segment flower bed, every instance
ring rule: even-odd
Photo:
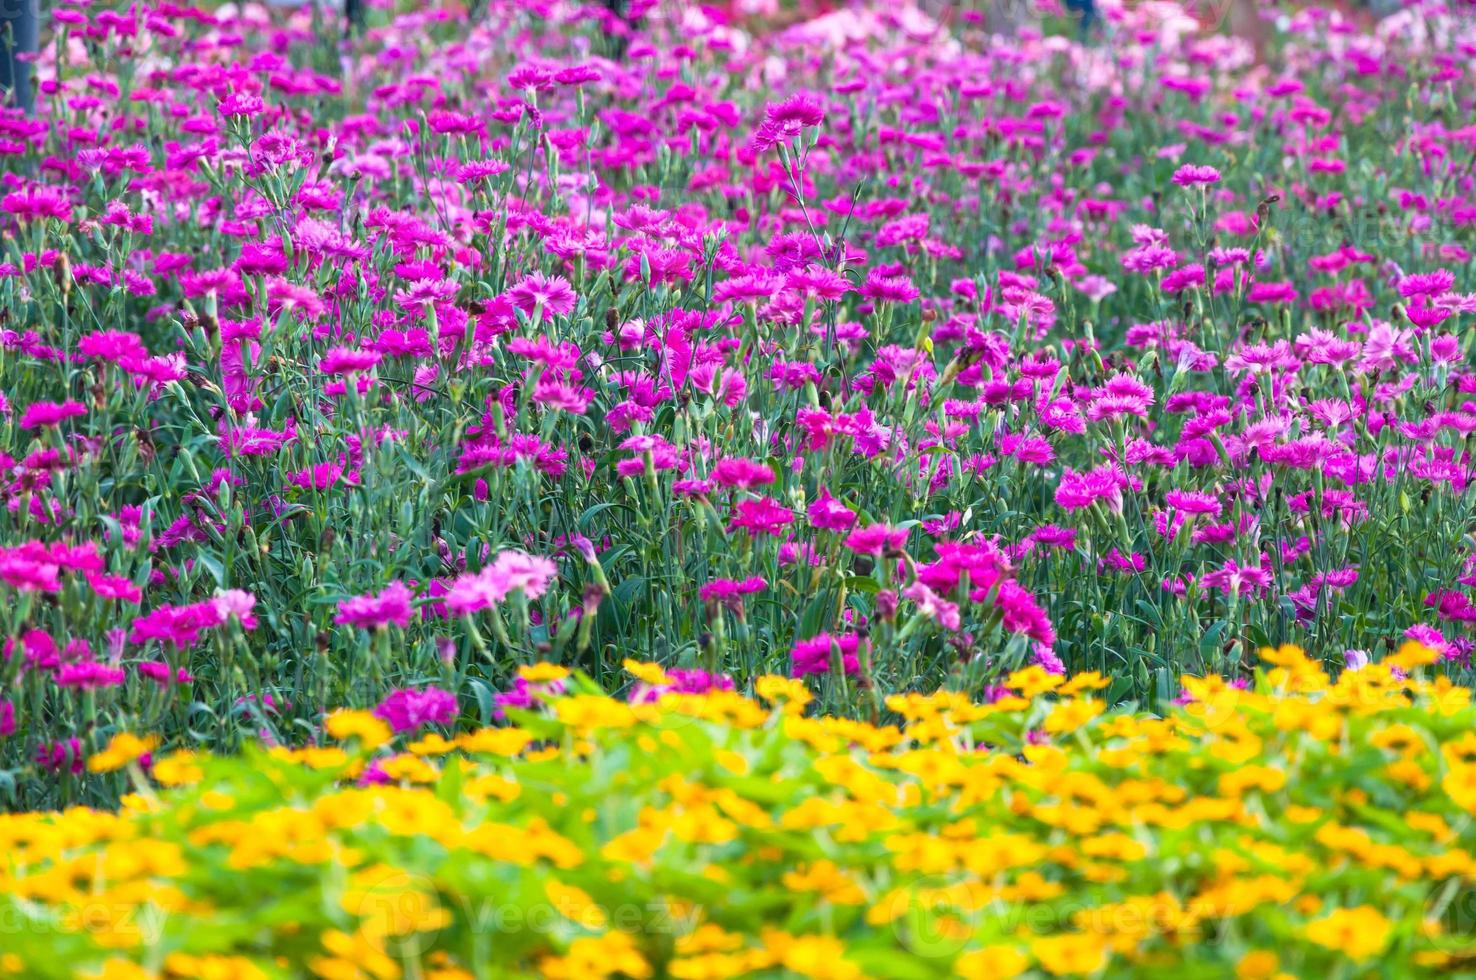
[[[541,667],[529,681],[544,691],[507,726],[457,732],[346,710],[328,716],[324,743],[300,749],[249,747],[233,758],[174,753],[142,761],[148,739],[120,737],[91,763],[99,779],[128,775],[135,789],[117,814],[84,809],[0,817],[0,918],[6,925],[0,968],[26,977],[252,977],[311,973],[323,977],[729,977],[1286,976],[1439,975],[1469,967],[1476,957],[1469,899],[1476,874],[1476,712],[1468,690],[1427,674],[1438,652],[1411,643],[1382,661],[1329,678],[1297,648],[1266,649],[1252,690],[1186,677],[1187,698],[1163,717],[1106,708],[1099,675],[1065,678],[1031,667],[1011,675],[989,704],[948,692],[890,697],[900,727],[808,715],[805,685],[776,675],[757,681],[757,699],[722,690],[630,701],[608,697],[587,679]],[[659,667],[630,664],[643,682],[662,686]]]
[[[0,796],[9,806],[107,805],[83,774],[119,731],[151,731],[173,750],[228,751],[259,736],[291,744],[330,707],[367,709],[404,690],[465,722],[492,723],[525,664],[558,661],[620,691],[625,656],[745,691],[766,673],[803,677],[827,712],[881,721],[887,696],[949,685],[978,695],[1023,666],[1107,675],[1106,699],[1166,711],[1183,673],[1246,680],[1255,649],[1293,641],[1328,665],[1366,661],[1360,637],[1405,635],[1440,651],[1449,676],[1468,683],[1475,576],[1469,438],[1476,426],[1472,368],[1476,24],[1463,4],[1428,0],[1370,27],[1315,5],[1288,4],[1259,65],[1245,42],[1208,32],[1179,5],[1100,2],[1087,35],[1057,6],[1006,11],[1017,33],[959,6],[791,4],[782,25],[751,4],[482,2],[390,9],[376,0],[350,35],[318,3],[295,8],[60,5],[49,20],[36,115],[0,114]]]

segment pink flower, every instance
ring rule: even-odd
[[[7,194],[0,203],[0,208],[20,219],[54,218],[64,221],[71,219],[72,206],[62,192],[53,188],[41,186],[33,186],[25,190]]]
[[[319,368],[323,373],[333,375],[350,375],[369,370],[378,363],[382,355],[377,352],[365,350],[356,350],[344,347],[335,347],[328,350],[319,363]]]
[[[724,459],[714,467],[711,476],[713,481],[721,486],[749,489],[774,482],[775,478],[773,471],[768,465],[744,458]]]
[[[874,269],[869,272],[860,293],[867,298],[877,302],[911,303],[921,295],[911,279],[904,275],[892,276],[881,275]]]
[[[1216,168],[1205,165],[1186,164],[1178,168],[1173,175],[1172,179],[1175,184],[1181,186],[1188,186],[1218,183],[1221,178],[1221,174]]]
[[[718,691],[732,691],[735,685],[731,677],[721,674],[714,674],[699,668],[673,668],[665,672],[670,683],[655,686],[642,683],[634,685],[626,697],[631,704],[653,703],[668,694],[681,694],[698,695]]]
[[[753,149],[763,152],[782,142],[786,142],[800,135],[805,128],[818,126],[824,121],[824,107],[817,98],[807,93],[798,93],[782,101],[767,106],[765,119],[756,130],[752,141]]]
[[[222,627],[233,617],[239,620],[244,629],[254,629],[257,624],[252,611],[256,600],[253,596],[241,590],[228,590],[215,598],[184,606],[164,606],[133,620],[128,640],[140,645],[155,640],[183,649],[195,645],[204,630]]]
[[[148,356],[148,351],[138,335],[130,332],[114,330],[105,330],[84,335],[78,342],[78,353],[80,357],[118,363],[144,358]]]
[[[1412,298],[1416,296],[1439,296],[1450,291],[1455,284],[1455,276],[1448,270],[1440,269],[1433,272],[1408,275],[1401,278],[1397,287],[1400,295],[1406,298]]]
[[[97,594],[103,598],[116,599],[135,604],[142,600],[142,590],[125,577],[107,575],[90,571],[85,573],[87,580]]]
[[[163,687],[175,683],[182,684],[194,682],[193,676],[183,667],[172,669],[167,663],[158,661],[146,661],[136,664],[136,670],[140,675],[154,681]]]
[[[35,756],[37,764],[43,769],[54,772],[65,770],[77,775],[83,772],[85,759],[80,740],[74,736],[59,742],[39,744]]]
[[[844,530],[852,527],[859,521],[856,512],[831,496],[827,488],[822,488],[819,497],[807,508],[807,516],[814,527],[826,530]]]
[[[838,636],[823,633],[809,639],[796,641],[792,651],[792,676],[799,677],[815,674],[828,673],[832,665],[834,653],[838,651],[846,674],[853,674],[859,671],[859,661],[857,655],[861,641],[855,634],[845,634]]]
[[[1068,511],[1083,509],[1100,500],[1111,512],[1120,513],[1122,509],[1122,491],[1128,484],[1127,478],[1110,465],[1104,465],[1082,474],[1068,468],[1064,471],[1055,494],[1055,502]]]
[[[233,617],[239,621],[244,629],[251,630],[258,624],[252,612],[256,601],[254,596],[242,590],[232,589],[218,594],[212,601],[223,625]]]
[[[1161,283],[1161,287],[1164,292],[1170,294],[1176,294],[1190,288],[1202,286],[1206,283],[1206,269],[1201,265],[1196,263],[1182,267],[1166,274]]]
[[[467,615],[500,603],[513,591],[521,590],[528,600],[535,600],[541,597],[557,574],[557,566],[547,558],[529,555],[521,551],[509,550],[500,553],[492,564],[475,573],[460,576],[451,585],[445,596],[445,606],[452,615]]]
[[[36,402],[27,407],[20,420],[20,429],[27,430],[37,428],[57,426],[67,418],[82,416],[88,413],[85,406],[75,401],[58,402]]]
[[[457,717],[458,707],[455,695],[438,687],[431,686],[420,690],[408,689],[396,690],[382,700],[372,713],[388,723],[396,733],[412,731],[428,724],[448,725]]]
[[[845,547],[858,554],[880,557],[884,554],[900,551],[905,543],[908,533],[906,529],[896,529],[884,524],[876,524],[857,529],[851,532],[844,541]]]
[[[367,594],[350,598],[341,603],[334,623],[366,629],[378,628],[393,623],[403,629],[408,627],[413,611],[411,604],[413,596],[409,588],[399,581],[394,581],[377,594]]]
[[[59,566],[43,546],[36,541],[13,548],[0,548],[0,580],[20,591],[33,591],[54,592],[60,590]]]
[[[508,296],[517,308],[530,315],[540,306],[547,314],[564,315],[572,312],[576,304],[577,297],[570,283],[561,276],[548,277],[536,271],[525,277],[508,291]]]
[[[917,603],[919,610],[925,617],[935,620],[946,629],[956,632],[961,626],[960,610],[957,604],[942,598],[926,585],[920,582],[915,582],[902,591],[902,595]]]
[[[264,111],[265,105],[264,101],[257,96],[241,93],[232,93],[219,103],[218,108],[222,116],[229,118],[236,117],[246,117],[258,115]]]
[[[784,527],[792,523],[795,518],[794,513],[767,496],[754,500],[744,500],[736,504],[729,525],[729,531],[741,529],[747,531],[753,538],[763,534],[778,536]]]
[[[343,475],[344,467],[342,463],[337,461],[327,461],[289,475],[288,479],[293,484],[308,489],[325,490],[336,484]]]
[[[742,596],[759,592],[767,587],[767,581],[761,577],[756,576],[741,580],[717,579],[702,586],[699,590],[699,598],[704,602],[715,602],[736,609],[740,607]]]
[[[126,675],[123,669],[109,666],[95,661],[85,661],[77,663],[63,664],[54,676],[55,683],[63,688],[93,689],[120,685],[124,683]]]
[[[548,409],[563,411],[578,415],[583,415],[593,397],[593,391],[545,375],[539,378],[532,393],[534,402]]]

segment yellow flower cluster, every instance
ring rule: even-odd
[[[1411,644],[1383,662],[1331,677],[1294,647],[1263,651],[1255,688],[1240,691],[1216,679],[1184,678],[1185,701],[1160,717],[1105,708],[1100,676],[1057,677],[1032,667],[1008,678],[1008,694],[983,704],[951,691],[890,697],[891,725],[806,715],[807,692],[786,678],[762,678],[752,699],[730,691],[629,704],[604,695],[578,674],[517,727],[397,737],[360,711],[330,715],[327,748],[249,750],[231,759],[176,752],[153,761],[155,788],[114,814],[88,810],[0,816],[0,914],[27,926],[7,934],[0,975],[144,978],[367,978],[509,976],[704,980],[745,975],[847,980],[905,977],[1233,976],[1243,978],[1456,974],[1476,969],[1476,937],[1465,900],[1476,883],[1476,716],[1469,690],[1426,675],[1430,652]],[[108,749],[109,766],[133,766],[154,743],[134,735]],[[659,667],[630,663],[635,677],[656,677]]]

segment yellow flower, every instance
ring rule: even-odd
[[[1268,766],[1256,765],[1248,765],[1222,774],[1219,780],[1219,792],[1226,797],[1239,797],[1253,791],[1264,793],[1276,793],[1286,785],[1287,777],[1285,771]]]
[[[189,750],[178,750],[156,761],[152,767],[152,777],[163,786],[178,786],[189,785],[199,782],[203,777],[203,771],[197,763],[197,754]]]
[[[520,728],[484,728],[460,736],[457,741],[461,748],[465,751],[478,754],[482,753],[505,756],[514,756],[522,752],[532,742],[532,734]]]
[[[783,705],[786,711],[799,712],[812,700],[813,696],[802,680],[773,675],[764,675],[755,682],[755,691],[759,697],[774,705]]]
[[[1030,944],[1031,952],[1035,958],[1048,973],[1058,976],[1081,975],[1096,973],[1106,965],[1108,958],[1106,943],[1104,937],[1080,933],[1069,933],[1036,938]]]
[[[1420,734],[1412,727],[1406,724],[1398,723],[1389,726],[1373,733],[1369,738],[1370,744],[1403,755],[1416,755],[1424,749],[1424,742]]]
[[[560,868],[568,869],[581,865],[585,857],[584,851],[574,843],[551,829],[542,817],[533,817],[526,828],[489,822],[480,825],[465,834],[465,846],[496,860],[527,867],[544,858]]]
[[[567,668],[551,663],[543,662],[537,664],[521,666],[518,670],[518,676],[523,680],[529,683],[549,683],[567,678],[570,673]]]
[[[1237,964],[1235,974],[1237,980],[1269,980],[1277,973],[1279,966],[1279,959],[1275,953],[1264,950],[1252,950],[1243,956]]]
[[[399,754],[383,760],[379,763],[379,770],[392,781],[428,784],[436,781],[440,774],[434,767],[416,755],[410,754]]]
[[[1095,671],[1087,671],[1074,676],[1059,688],[1057,693],[1064,697],[1077,695],[1089,691],[1102,690],[1109,686],[1111,680]]]
[[[1476,814],[1476,765],[1464,764],[1462,765],[1453,765],[1442,779],[1441,786],[1444,791],[1455,804],[1470,813]]]
[[[164,968],[171,976],[193,980],[266,980],[268,974],[248,959],[236,956],[214,955],[195,956],[182,953],[171,953],[164,959]]]
[[[88,770],[95,773],[103,773],[117,770],[135,761],[158,746],[160,740],[155,734],[141,738],[131,733],[122,732],[114,735],[107,747],[89,758],[87,764]]]
[[[1054,690],[1066,682],[1063,676],[1050,673],[1040,666],[1034,665],[1011,673],[1005,680],[1005,686],[1017,691],[1024,698],[1031,699],[1040,694]]]
[[[1307,926],[1305,932],[1310,941],[1343,954],[1356,962],[1381,954],[1387,946],[1392,929],[1390,922],[1376,909],[1370,906],[1361,906],[1354,908],[1340,908]]]
[[[329,714],[325,721],[325,729],[330,737],[338,741],[346,741],[357,739],[364,748],[373,749],[390,740],[392,733],[388,724],[368,711],[344,709],[340,709]]]
[[[1441,754],[1448,764],[1455,766],[1463,764],[1476,764],[1476,732],[1466,731],[1458,738],[1445,743],[1441,748]]]
[[[429,732],[422,738],[411,743],[406,747],[413,753],[419,755],[440,755],[449,753],[457,747],[457,743],[447,739],[435,732]]]
[[[810,865],[786,872],[781,879],[783,886],[794,892],[811,892],[834,904],[855,905],[865,902],[865,893],[855,879],[829,860],[821,860]]]
[[[623,668],[638,680],[652,686],[666,686],[672,682],[664,670],[658,664],[642,662],[631,659],[625,659],[622,663]]]
[[[561,957],[546,957],[538,962],[539,974],[547,980],[600,980],[619,975],[639,980],[652,976],[652,970],[632,938],[624,932],[614,931],[599,937],[585,937],[574,940],[570,945],[567,954]]]
[[[863,980],[864,975],[860,969],[844,958],[845,948],[840,939],[826,935],[795,936],[776,930],[766,930],[763,935],[765,948],[779,964],[789,971],[814,980]]]
[[[545,883],[544,890],[548,899],[562,916],[589,929],[600,929],[606,925],[607,918],[603,909],[584,891],[551,878]]]
[[[583,732],[603,728],[628,728],[634,726],[638,719],[631,707],[624,703],[603,695],[577,695],[560,699],[554,705],[557,716],[564,723]]]
[[[326,980],[362,980],[365,976],[377,980],[399,980],[402,974],[398,963],[386,953],[379,939],[360,933],[352,935],[336,930],[329,930],[320,936],[320,942],[329,955],[311,958],[307,964],[313,972]]]
[[[1409,671],[1438,662],[1440,658],[1440,654],[1437,650],[1415,641],[1409,640],[1404,643],[1396,653],[1385,657],[1381,663]]]
[[[1010,977],[1019,977],[1030,964],[1030,958],[1012,946],[984,946],[984,949],[975,949],[960,956],[953,966],[953,972],[965,980],[1006,980]]]
[[[1082,728],[1094,718],[1101,714],[1104,708],[1101,702],[1086,699],[1074,698],[1058,702],[1044,721],[1044,728],[1048,733],[1057,734],[1070,733]]]

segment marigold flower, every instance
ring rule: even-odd
[[[114,771],[141,759],[159,745],[161,739],[156,735],[148,735],[141,737],[129,732],[121,732],[114,735],[107,746],[87,759],[87,770],[94,773],[102,773]]]

